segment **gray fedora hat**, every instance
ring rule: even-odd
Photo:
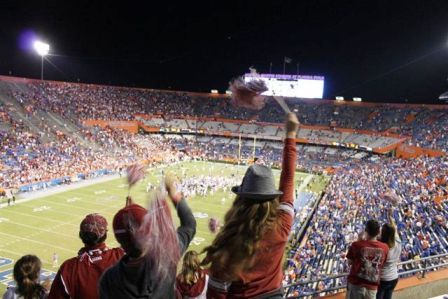
[[[254,200],[256,202],[263,202],[273,200],[284,193],[276,189],[274,179],[271,169],[267,166],[255,164],[249,167],[246,172],[241,185],[232,187],[232,191],[240,197]]]

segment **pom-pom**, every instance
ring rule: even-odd
[[[210,232],[215,233],[218,231],[219,224],[219,220],[213,217],[209,219],[208,225]]]
[[[265,104],[265,96],[261,95],[263,93],[268,90],[267,86],[263,80],[253,80],[246,83],[243,78],[240,77],[230,82],[229,88],[232,93],[232,101],[231,101],[234,106],[246,108],[255,110],[259,110],[263,108]]]
[[[145,169],[143,165],[135,164],[133,164],[127,168],[127,178],[129,186],[130,187],[131,187],[140,180],[144,178],[145,174]]]
[[[400,197],[394,192],[393,191],[389,191],[384,194],[384,198],[390,202],[392,206],[398,206],[398,205],[401,201]]]
[[[154,199],[150,202],[147,215],[146,214],[142,224],[135,232],[134,237],[145,256],[153,263],[151,272],[154,278],[160,283],[168,278],[176,268],[181,256],[179,246],[176,229],[172,219],[170,209],[166,200],[166,191],[158,190],[155,195]]]

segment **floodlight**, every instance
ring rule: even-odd
[[[335,97],[336,101],[344,101],[344,97],[340,96],[337,96]]]
[[[35,50],[40,56],[44,56],[48,55],[50,47],[49,44],[44,43],[40,41],[35,41],[33,45]]]
[[[362,102],[362,98],[358,97],[354,97],[353,100],[353,101],[358,102]]]
[[[43,80],[44,61],[44,57],[47,55],[48,55],[50,48],[49,44],[44,43],[40,41],[36,40],[33,45],[35,50],[41,57],[41,80]]]
[[[213,94],[218,94],[218,90],[216,89],[212,89],[211,92]]]

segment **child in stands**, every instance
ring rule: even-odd
[[[42,299],[47,298],[47,291],[40,283],[40,273],[42,264],[40,260],[37,256],[33,255],[25,255],[18,260],[14,266],[13,272],[13,276],[16,283],[16,287],[8,287],[7,292],[3,295],[3,299],[14,299],[18,298],[31,299]]]

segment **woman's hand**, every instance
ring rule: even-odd
[[[287,114],[286,123],[285,121],[286,137],[289,138],[296,138],[298,127],[299,129],[299,122],[297,118],[296,114],[291,112]]]
[[[172,200],[173,204],[177,205],[180,201],[182,199],[182,195],[181,194],[177,192],[176,184],[178,181],[177,177],[173,174],[169,173],[165,176],[165,187],[171,200]]]

